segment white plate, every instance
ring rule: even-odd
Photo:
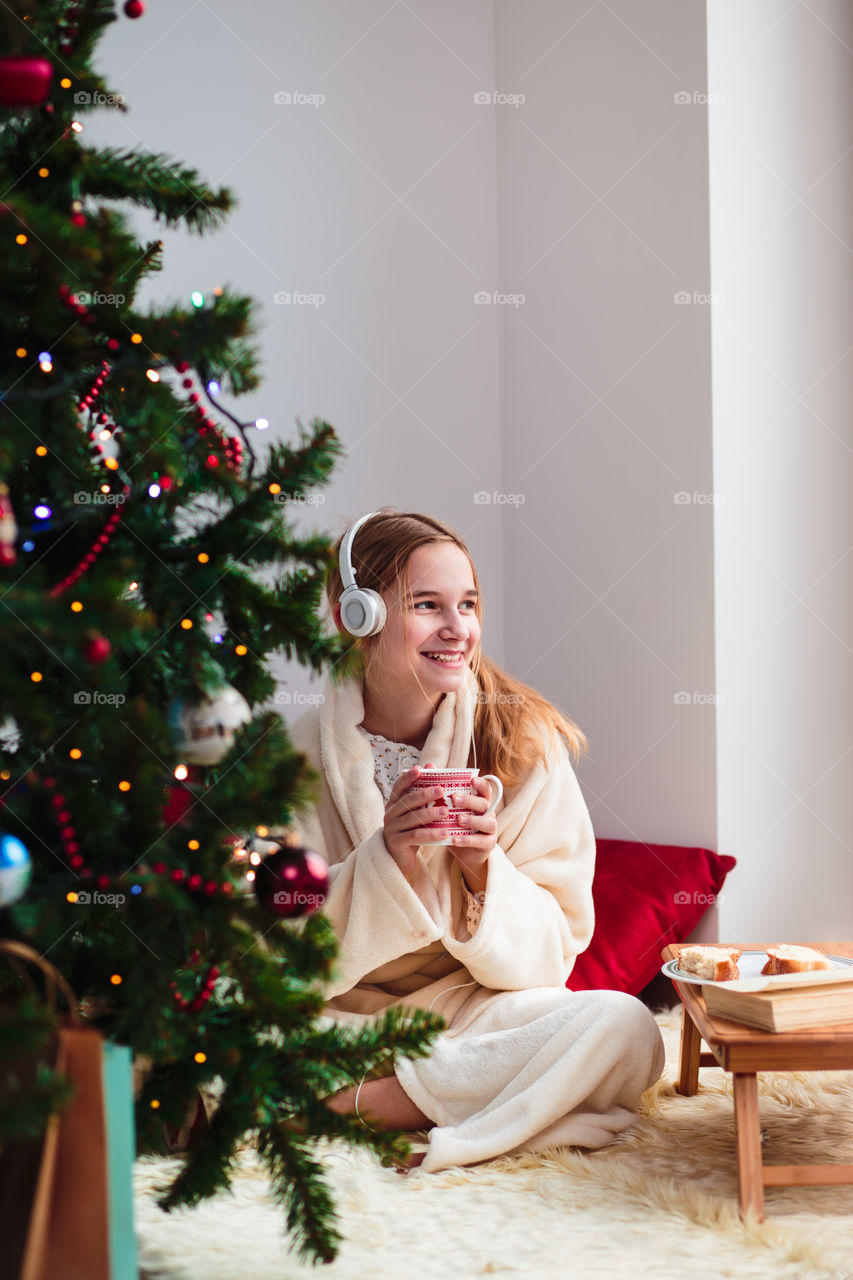
[[[755,979],[768,976],[761,974],[761,970],[768,958],[767,951],[744,951],[737,962],[740,979]],[[691,973],[683,972],[678,969],[676,960],[670,960],[662,966],[661,972],[674,981],[698,985],[717,985],[728,987],[733,985],[732,981],[715,982]],[[853,960],[841,957],[829,956],[835,970],[842,970],[853,965]],[[812,975],[827,973],[827,970],[812,971]],[[784,979],[794,975],[774,975],[775,977]],[[777,982],[772,985],[783,985]]]

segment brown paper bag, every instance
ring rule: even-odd
[[[56,1069],[71,1080],[76,1090],[69,1107],[52,1117],[44,1135],[40,1139],[8,1143],[0,1155],[0,1276],[12,1280],[109,1280],[109,1244],[106,1129],[103,1083],[103,1041],[96,1029],[80,1024],[73,1006],[68,1017],[61,1020],[50,1056]],[[67,991],[67,984],[50,964],[24,944],[4,942],[0,950],[35,962],[55,985]],[[29,1067],[34,1075],[36,1062]]]

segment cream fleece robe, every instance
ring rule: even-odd
[[[424,1172],[548,1145],[602,1146],[630,1122],[640,1096],[663,1070],[663,1046],[654,1018],[636,998],[613,992],[572,993],[564,987],[576,957],[589,943],[594,923],[591,888],[596,845],[588,813],[564,743],[515,787],[507,787],[497,813],[497,843],[489,858],[485,901],[479,927],[472,937],[465,923],[465,896],[460,872],[446,846],[421,846],[415,871],[407,878],[391,857],[383,840],[384,801],[375,780],[372,747],[359,729],[364,713],[361,681],[336,685],[326,679],[323,702],[290,727],[292,744],[306,755],[322,777],[317,803],[296,816],[303,843],[323,853],[330,865],[330,889],[323,908],[341,944],[336,971],[327,988],[327,1014],[337,1021],[356,1023],[395,1004],[440,1012],[448,1025],[426,1059],[398,1061],[395,1074],[408,1095],[433,1122]],[[467,767],[478,684],[470,670],[463,690],[443,697],[420,757],[440,767]]]

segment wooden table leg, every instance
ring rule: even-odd
[[[698,1077],[700,1062],[701,1035],[688,1012],[686,1006],[682,1006],[682,1020],[679,1073],[677,1092],[689,1096],[694,1095],[698,1090]]]
[[[764,1197],[757,1075],[733,1073],[734,1107],[739,1185],[739,1204],[742,1217],[748,1210],[756,1210],[759,1222],[764,1220]]]

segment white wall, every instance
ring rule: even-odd
[[[589,735],[591,753],[580,774],[598,835],[715,846],[713,705],[693,700],[714,690],[712,517],[709,503],[675,503],[675,494],[711,493],[709,306],[692,298],[709,294],[705,108],[692,97],[706,92],[705,5],[674,0],[600,5],[497,1],[498,88],[525,93],[525,105],[499,115],[499,231],[504,285],[527,295],[523,308],[504,308],[501,361],[505,489],[523,493],[523,505],[507,508],[504,538],[507,656],[509,667],[564,707]],[[689,704],[673,701],[679,692],[689,693]]]
[[[749,940],[772,935],[792,939],[849,937],[853,920],[853,788],[851,782],[853,703],[851,552],[853,545],[853,456],[850,426],[853,397],[853,269],[851,265],[853,104],[853,9],[841,0],[824,0],[786,8],[770,1],[711,0],[709,7],[709,89],[722,100],[709,112],[712,289],[726,298],[713,312],[714,480],[727,499],[715,512],[716,644],[719,693],[725,697],[718,714],[718,826],[720,846],[738,855],[737,889],[720,906],[724,936]]]
[[[497,313],[473,302],[476,290],[493,287],[498,274],[494,112],[475,106],[473,92],[493,79],[492,9],[489,0],[390,6],[383,0],[259,0],[239,7],[225,0],[152,2],[142,20],[118,19],[99,47],[99,65],[131,108],[125,117],[105,111],[87,121],[87,138],[163,151],[198,168],[208,181],[233,186],[240,205],[222,232],[202,238],[166,231],[139,215],[134,224],[165,241],[165,272],[151,280],[141,299],[183,298],[221,282],[258,299],[264,388],[234,404],[247,419],[266,415],[278,437],[296,437],[295,418],[323,417],[333,424],[347,451],[320,506],[294,512],[297,528],[317,527],[335,536],[356,516],[384,503],[427,512],[449,521],[465,536],[480,567],[487,610],[485,639],[500,661],[504,645],[500,508],[473,503],[474,492],[500,489],[501,449]],[[326,295],[322,306],[274,304],[277,291]],[[321,105],[274,103],[274,93],[325,95]],[[282,668],[296,693],[306,685],[307,675],[294,665]]]

